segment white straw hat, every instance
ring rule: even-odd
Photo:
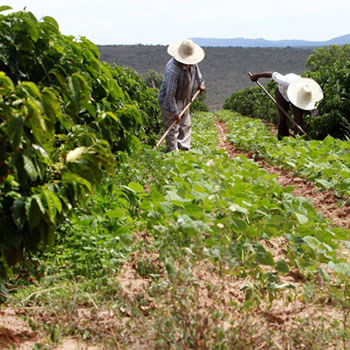
[[[205,53],[203,49],[199,45],[195,44],[192,40],[188,39],[182,41],[173,43],[169,45],[167,51],[169,55],[173,57],[179,62],[185,64],[194,64],[198,63],[204,59]]]
[[[312,110],[316,108],[316,104],[324,98],[323,92],[321,88],[317,82],[312,79],[308,78],[301,78],[292,82],[288,87],[287,91],[287,95],[291,103],[297,107],[304,110]]]

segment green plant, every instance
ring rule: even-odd
[[[347,63],[350,57],[350,45],[341,45],[343,46],[335,45],[330,45],[332,46],[327,46],[315,49],[312,52],[307,59],[305,64],[307,69],[313,72],[315,72],[322,68],[331,67],[334,63],[338,62],[342,64]]]
[[[251,87],[234,93],[229,97],[226,100],[223,107],[226,110],[230,110],[239,113],[244,116],[248,116],[254,118],[258,118],[272,123],[277,124],[277,115],[278,117],[276,106],[262,90],[261,88],[257,87]],[[272,81],[268,81],[266,88],[267,90],[273,97],[275,94],[276,84]]]
[[[158,118],[159,111],[153,90],[146,87],[141,78],[131,71],[100,62],[98,48],[84,37],[79,40],[61,34],[57,23],[52,17],[45,17],[39,22],[31,12],[20,11],[6,15],[0,15],[0,39],[2,43],[0,58],[0,204],[0,243],[0,278],[5,278],[11,271],[10,267],[30,252],[42,246],[54,244],[56,229],[78,204],[82,205],[97,184],[101,182],[106,173],[113,173],[117,165],[114,154],[120,150],[129,151],[139,148],[141,142],[154,143],[157,130],[161,125]],[[1,11],[8,10],[9,6],[2,6]]]
[[[350,164],[349,149],[350,146],[348,141],[343,141],[329,136],[323,140],[317,140],[307,141],[302,138],[287,138],[281,141],[277,141],[275,137],[271,136],[270,132],[261,121],[241,116],[236,113],[225,112],[219,112],[219,118],[227,123],[229,130],[228,139],[238,148],[256,152],[256,156],[262,157],[274,164],[278,164],[295,171],[301,176],[316,183],[321,188],[334,190],[336,194],[345,198],[349,195],[349,168]]]

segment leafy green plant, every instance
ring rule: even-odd
[[[229,129],[229,139],[237,148],[256,152],[258,156],[265,158],[274,164],[282,165],[287,168],[294,170],[299,175],[309,180],[313,181],[321,188],[334,190],[336,194],[345,198],[349,197],[349,169],[350,165],[349,148],[350,146],[348,141],[343,141],[329,136],[322,141],[318,140],[307,141],[300,137],[294,138],[289,137],[281,141],[270,135],[270,131],[266,127],[261,121],[241,116],[236,113],[224,112],[219,112],[219,118],[226,122]]]
[[[130,151],[139,147],[141,142],[154,143],[156,133],[160,126],[155,93],[146,87],[141,78],[134,73],[99,61],[99,52],[95,45],[85,38],[78,40],[61,34],[57,23],[52,17],[45,17],[39,22],[31,12],[20,11],[6,15],[0,15],[0,39],[2,43],[0,58],[0,191],[1,259],[0,276],[4,277],[10,272],[10,266],[20,260],[28,251],[32,251],[40,246],[54,243],[56,228],[71,212],[74,207],[82,204],[107,172],[113,173],[117,165],[114,154],[120,150]],[[1,11],[8,10],[9,6],[2,6]]]
[[[234,111],[244,116],[248,116],[253,118],[257,118],[271,122],[276,124],[278,115],[277,110],[275,105],[266,95],[261,88],[257,87],[251,87],[234,93],[229,97],[227,98],[223,106],[224,109]],[[275,94],[276,85],[273,81],[268,81],[266,88],[267,90],[273,97]]]
[[[311,118],[308,122],[311,125],[310,136],[316,139],[322,139],[330,135],[334,137],[346,140],[350,140],[350,116],[349,111],[350,105],[349,92],[350,94],[349,73],[350,64],[348,60],[342,60],[340,59],[332,64],[321,66],[316,72],[306,72],[307,75],[319,82],[323,89],[325,97],[320,102],[318,106],[319,116]]]
[[[312,72],[315,72],[322,68],[331,67],[334,63],[338,62],[342,64],[347,63],[350,57],[350,45],[332,45],[330,46],[326,46],[314,49],[305,62],[306,68]]]
[[[338,249],[349,232],[333,227],[317,213],[308,200],[290,195],[292,188],[282,188],[271,175],[244,156],[229,158],[224,150],[217,149],[218,140],[213,113],[197,113],[193,133],[193,147],[189,152],[167,153],[147,147],[130,153],[122,152],[117,153],[120,164],[113,175],[105,177],[82,207],[75,208],[72,215],[60,227],[56,249],[35,255],[38,273],[34,283],[26,288],[18,288],[28,276],[15,270],[16,278],[12,283],[13,291],[12,302],[18,305],[32,306],[23,310],[36,321],[36,329],[42,329],[42,324],[59,325],[60,337],[68,334],[91,338],[111,347],[121,344],[131,347],[132,340],[148,340],[147,347],[172,348],[187,346],[218,349],[266,347],[276,349],[298,343],[303,336],[308,336],[307,344],[311,343],[311,335],[316,334],[316,318],[312,314],[305,330],[295,320],[293,337],[287,336],[284,327],[265,330],[263,316],[273,305],[290,303],[301,296],[303,301],[317,300],[310,291],[314,290],[327,297],[334,296],[344,311],[332,324],[337,328],[332,332],[318,328],[323,345],[333,334],[343,334],[346,342],[348,329],[346,314],[347,306],[348,266]],[[132,294],[132,288],[118,288],[117,277],[123,262],[127,262],[121,280],[125,279],[125,271],[132,272],[130,282],[141,282],[142,287]],[[283,278],[296,268],[309,282],[304,294],[294,282],[285,282]],[[225,277],[241,286],[242,300],[230,295],[226,301],[222,300],[226,290]],[[329,273],[337,274],[339,282],[321,290],[328,278],[324,268],[328,264]],[[272,248],[274,240],[281,240],[284,246],[277,257]],[[207,308],[198,302],[203,295],[214,303]],[[81,309],[86,310],[88,317],[81,318]],[[219,299],[223,308],[217,308]],[[41,312],[37,313],[36,306],[40,306]],[[200,278],[208,272],[210,277]],[[44,331],[51,333],[51,326]],[[211,275],[219,282],[211,281]]]

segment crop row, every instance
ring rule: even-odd
[[[228,138],[239,149],[256,152],[256,155],[266,159],[273,164],[281,166],[294,171],[299,176],[315,182],[317,186],[323,189],[331,189],[339,196],[345,198],[349,197],[350,193],[350,141],[343,141],[329,136],[322,140],[314,140],[308,141],[303,138],[298,136],[285,138],[279,142],[276,137],[271,135],[271,131],[258,119],[254,119],[242,116],[236,113],[227,111],[223,111],[218,113],[220,120],[225,121],[229,130]]]
[[[61,270],[73,276],[106,276],[110,272],[116,272],[139,243],[143,251],[155,250],[170,275],[175,268],[176,262],[184,253],[195,259],[208,259],[229,269],[229,273],[241,277],[249,276],[264,285],[270,294],[280,289],[279,274],[286,274],[295,266],[307,274],[319,272],[320,262],[327,263],[331,266],[342,266],[342,273],[349,273],[348,266],[336,255],[340,240],[345,240],[349,232],[329,226],[328,222],[318,214],[307,199],[291,196],[290,189],[283,189],[276,181],[274,176],[259,168],[253,161],[241,155],[230,160],[224,150],[219,150],[214,118],[209,112],[195,115],[196,121],[193,132],[193,148],[190,152],[166,153],[146,147],[129,155],[123,152],[118,153],[123,160],[116,178],[107,178],[85,208],[80,208],[61,229],[60,239],[57,249],[47,264],[54,272]],[[284,257],[275,258],[265,243],[277,239],[284,240]],[[153,273],[152,277],[156,279],[160,276]],[[150,237],[144,242],[144,235]],[[265,271],[267,265],[270,272]]]

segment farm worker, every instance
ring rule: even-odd
[[[256,73],[251,75],[250,78],[254,83],[260,78],[272,78],[278,85],[275,94],[277,103],[284,111],[288,113],[289,107],[290,105],[294,116],[294,121],[305,131],[303,116],[305,111],[311,111],[316,109],[317,104],[323,97],[323,91],[317,82],[309,78],[303,78],[297,74],[291,73],[284,75],[277,72],[263,72],[261,73]],[[289,132],[287,116],[278,108],[279,115],[278,126],[278,138],[280,141],[282,137],[290,135]],[[300,133],[299,129],[295,127],[295,133]]]
[[[195,84],[202,94],[205,89],[205,85],[199,68],[198,63],[204,59],[205,53],[202,48],[191,40],[186,39],[180,42],[176,42],[169,45],[167,51],[171,58],[166,65],[164,74],[158,96],[158,100],[161,110],[162,118],[165,129],[168,129],[173,122],[178,121],[166,136],[167,151],[189,150],[191,141],[191,119],[189,107],[180,119],[179,115],[189,101],[190,102]]]

